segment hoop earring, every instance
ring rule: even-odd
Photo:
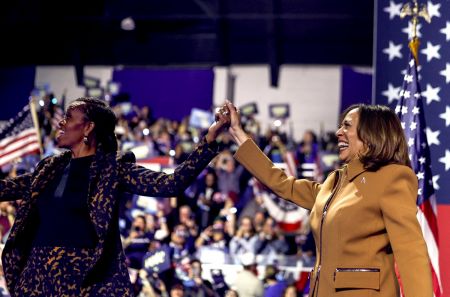
[[[88,144],[89,140],[88,142],[88,137],[85,135],[83,138],[83,142],[86,144]]]

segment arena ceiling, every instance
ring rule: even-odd
[[[331,64],[372,65],[373,27],[374,1],[348,0],[184,0],[81,0],[73,1],[39,0],[3,1],[0,5],[0,31],[2,42],[0,66],[37,65],[65,65],[69,64],[86,65],[192,65],[269,64],[275,69],[282,64]],[[121,28],[121,21],[130,16],[135,24],[135,29],[127,31]]]

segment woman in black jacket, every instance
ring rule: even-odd
[[[121,191],[151,196],[175,196],[183,192],[186,188],[217,153],[215,138],[228,121],[223,115],[217,114],[216,119],[194,152],[171,175],[146,169],[128,161],[117,153],[117,144],[114,132],[116,120],[114,113],[104,101],[91,98],[81,98],[72,102],[68,108],[65,117],[59,124],[59,130],[56,137],[59,147],[69,150],[59,155],[48,157],[40,162],[33,173],[24,174],[15,178],[0,181],[0,201],[23,200],[3,253],[3,265],[8,287],[12,296],[131,296],[131,286],[118,229],[118,201]]]

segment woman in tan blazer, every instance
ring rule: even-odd
[[[431,275],[427,250],[416,215],[417,210],[416,203],[418,187],[417,179],[410,165],[407,146],[401,125],[396,115],[386,106],[353,105],[343,113],[341,125],[336,133],[338,139],[339,157],[345,164],[342,168],[331,173],[322,184],[306,180],[289,177],[272,163],[242,129],[240,121],[239,113],[231,103],[227,102],[226,106],[231,118],[230,133],[239,147],[234,157],[257,178],[280,196],[311,211],[310,221],[316,244],[317,260],[310,279],[311,285],[310,296],[327,297],[335,296],[356,297],[374,296],[395,297],[400,295],[399,285],[396,277],[394,259],[397,264],[406,297],[433,297]]]

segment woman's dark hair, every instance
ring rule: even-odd
[[[312,139],[312,143],[318,143],[317,135],[315,134],[313,130],[307,130],[306,129],[305,134],[307,133],[310,134]],[[301,142],[303,143],[304,141],[302,140]]]
[[[116,117],[113,111],[106,102],[95,98],[83,97],[75,100],[69,105],[68,109],[77,109],[83,112],[88,121],[94,122],[95,126],[93,131],[95,139],[97,143],[97,148],[106,153],[112,152],[116,152],[118,148],[117,141],[115,133]]]
[[[237,225],[241,225],[243,220],[246,219],[248,219],[250,221],[251,227],[251,231],[252,235],[256,233],[255,227],[253,221],[253,217],[249,215],[245,215],[239,218],[239,224]]]
[[[385,165],[394,163],[404,165],[411,167],[408,152],[408,147],[400,121],[396,114],[388,106],[378,105],[355,104],[347,108],[341,116],[341,121],[352,109],[358,109],[359,117],[359,123],[357,129],[358,136],[368,149],[360,159],[366,169],[374,171]]]

